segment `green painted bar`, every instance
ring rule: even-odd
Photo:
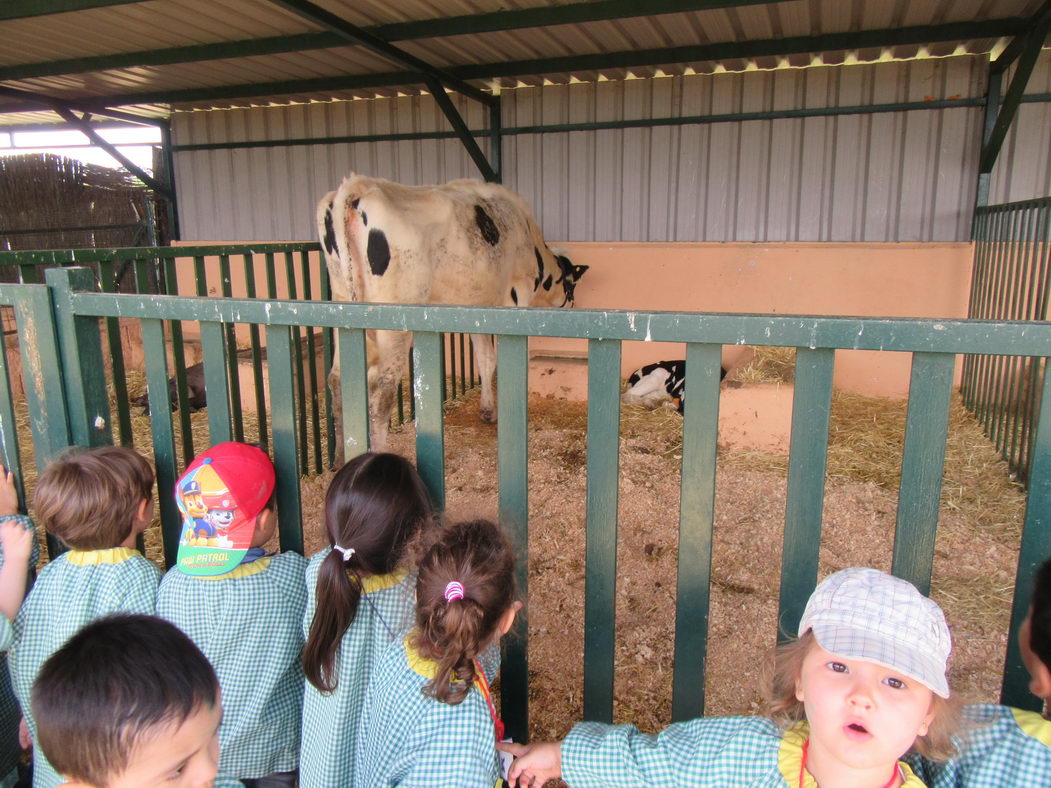
[[[136,292],[144,294],[156,292],[150,280],[150,273],[156,258],[149,257],[133,261],[133,269]]]
[[[460,373],[461,395],[466,394],[467,387],[466,374],[466,352],[465,335],[459,332],[459,351]],[[470,387],[473,388],[473,380]]]
[[[528,601],[528,432],[528,337],[505,337],[497,345],[497,398],[499,497],[499,523],[511,540],[516,559],[516,578],[518,599]],[[517,742],[528,742],[528,608],[519,612],[512,636],[502,639],[501,705],[502,715],[507,724],[507,735]]]
[[[340,328],[337,343],[339,354],[341,382],[341,403],[343,422],[343,433],[342,437],[345,461],[369,450],[369,423],[366,344],[365,332],[361,329]]]
[[[913,356],[902,462],[892,566],[892,573],[911,582],[927,596],[930,592],[942,483],[955,359],[951,354],[917,353]]]
[[[238,369],[238,352],[234,322],[230,321],[224,324],[224,333],[227,345],[226,358],[228,369],[228,383],[230,390],[230,404],[232,408],[233,441],[244,441],[243,418],[240,391],[240,377]],[[232,282],[229,255],[223,253],[219,258],[220,279],[221,293],[224,298],[232,298]]]
[[[320,474],[324,470],[322,462],[322,444],[321,440],[318,384],[317,353],[315,333],[313,327],[306,326],[307,350],[307,377],[309,381],[310,397],[310,410],[312,421],[312,431],[314,455],[315,472]],[[312,287],[308,256],[300,252],[299,256],[305,298],[312,299]]]
[[[195,456],[190,411],[188,403],[189,395],[186,377],[185,348],[183,343],[182,322],[174,320],[169,322],[174,371],[181,438],[181,450],[184,465],[188,465]],[[176,295],[178,286],[174,260],[169,259],[165,261],[165,290],[167,295]]]
[[[449,390],[451,393],[449,399],[455,399],[457,395],[456,377],[457,379],[456,369],[455,334],[450,333],[446,335],[443,335],[443,339],[448,338],[448,351],[447,355],[448,363]]]
[[[300,466],[306,468],[308,464],[308,443],[306,427],[306,396],[301,353],[301,338],[300,327],[304,321],[299,320],[292,323],[292,349],[296,382],[296,389],[298,396],[294,401],[294,406],[298,406],[298,420],[297,425],[299,441],[300,457]],[[297,299],[297,289],[293,259],[293,255],[287,251],[284,255],[286,284],[290,299]]]
[[[206,297],[209,295],[207,281],[207,268],[205,264],[204,254],[194,256],[195,282],[196,293],[198,297]]]
[[[0,252],[0,265],[76,265],[118,259],[136,260],[154,258],[181,258],[246,253],[261,254],[300,251],[320,251],[320,245],[317,241],[306,242],[263,243],[187,246],[94,248],[89,249],[9,251]]]
[[[1038,712],[1042,710],[1042,702],[1028,691],[1029,675],[1022,661],[1017,641],[1017,633],[1028,612],[1034,586],[1034,573],[1051,554],[1051,375],[1047,375],[1046,362],[1041,387],[1041,405],[1037,422],[1029,478],[1029,488],[1015,584],[1015,593],[1012,607],[1011,626],[1006,657],[1001,702],[1008,705]]]
[[[778,641],[782,642],[794,635],[805,604],[817,583],[819,545],[821,537],[823,506],[834,361],[834,351],[830,349],[799,347],[796,353],[796,365],[787,489],[787,495],[778,620]]]
[[[684,413],[677,568],[674,668],[672,699],[672,720],[679,721],[703,716],[705,703],[705,676],[711,581],[712,550],[715,512],[715,492],[720,389],[721,345],[690,343],[686,347],[687,377],[683,388],[691,394]]]
[[[229,405],[230,395],[227,378],[228,370],[226,359],[226,339],[222,322],[202,321],[200,325],[200,333],[204,354],[203,364],[208,403],[209,440],[211,445],[233,440]]]
[[[266,270],[267,296],[271,300],[276,299],[277,295],[276,284],[276,270],[275,257],[273,252],[269,252],[265,254]]]
[[[257,441],[264,449],[268,451],[269,442],[266,424],[266,401],[262,367],[262,360],[259,325],[253,323],[249,325],[253,380],[258,427],[257,432]],[[247,298],[254,299],[256,295],[255,269],[252,256],[244,254],[243,259]]]
[[[21,265],[19,268],[19,279],[20,283],[29,284],[36,284],[40,283],[40,271],[35,265]]]
[[[0,354],[0,461],[5,469],[13,473],[19,500],[21,505],[19,511],[25,512],[28,504],[23,480],[23,473],[14,404],[7,365],[7,353]]]
[[[441,390],[441,399],[443,403],[449,399],[447,391],[447,361],[444,338],[444,334],[440,336],[439,342],[440,362],[442,371],[440,388]]]
[[[588,387],[585,600],[584,619],[584,685],[583,716],[588,721],[612,722],[613,709],[618,486],[621,346],[618,340],[592,339],[588,341]]]
[[[294,550],[302,554],[304,549],[301,522],[300,478],[301,472],[298,460],[297,435],[294,412],[291,406],[293,395],[293,373],[290,332],[287,326],[268,325],[266,329],[268,356],[268,372],[272,407],[271,411],[274,461],[277,480],[276,486],[279,522],[280,545],[282,550]]]
[[[334,338],[333,329],[327,328],[322,331],[322,346],[324,379],[326,382],[324,386],[326,423],[327,465],[330,468],[334,467],[336,438],[335,433],[335,421],[332,417],[332,392],[327,382],[332,366],[335,354],[333,347]],[[326,265],[322,264],[320,268],[320,286],[321,300],[327,301],[331,299],[331,289]]]
[[[445,507],[444,441],[441,390],[441,380],[445,377],[442,367],[441,334],[422,330],[413,336],[413,401],[415,405],[417,468],[431,495],[435,510],[441,512]]]
[[[414,382],[416,378],[414,370],[415,360],[415,355],[410,349],[408,362],[409,372],[409,378],[410,382]],[[415,420],[416,416],[416,400],[415,396],[409,396],[409,402],[410,420]],[[399,380],[399,404],[402,396],[401,392],[402,384]],[[399,405],[399,415],[401,415],[401,410]]]
[[[469,374],[472,390],[475,386],[476,381],[475,366],[475,359],[473,339],[469,334],[468,341],[470,347],[469,360]]]
[[[52,268],[44,272],[54,306],[54,314],[38,320],[45,328],[31,330],[29,342],[39,347],[41,353],[48,353],[50,348],[60,347],[61,357],[50,362],[42,381],[62,381],[62,387],[49,384],[46,388],[50,399],[48,418],[64,425],[55,434],[66,432],[73,443],[85,446],[109,445],[113,443],[108,393],[106,389],[105,370],[98,320],[94,317],[82,317],[75,314],[72,303],[76,290],[95,289],[94,272],[85,268]],[[47,290],[41,289],[40,299],[48,300]],[[58,344],[53,343],[52,331],[57,331]],[[51,454],[42,455],[38,448],[37,462]]]
[[[111,373],[116,403],[119,441],[122,446],[132,446],[132,432],[129,401],[119,320],[112,317],[106,319],[106,332],[111,364]],[[114,271],[114,263],[110,261],[103,261],[98,264],[99,270],[99,283],[103,292],[117,293]]]
[[[178,475],[169,398],[168,375],[163,321],[159,320],[141,320],[141,327],[148,385],[151,427],[152,434],[165,566],[170,569],[177,555],[181,528],[181,514],[176,506],[173,492]]]

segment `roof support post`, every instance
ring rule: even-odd
[[[984,121],[982,137],[982,149],[984,150],[990,138],[996,122],[1002,91],[1003,71],[994,71],[991,66],[988,73],[987,90],[984,113]],[[975,207],[988,205],[991,177],[991,172],[985,172],[979,171]]]
[[[166,201],[169,237],[169,241],[181,240],[181,233],[179,222],[178,204],[175,182],[174,157],[172,147],[170,122],[166,121],[161,127],[162,152],[167,179],[167,186],[169,190]]]
[[[489,163],[470,130],[447,94],[444,87],[437,79],[427,76],[426,83],[435,100],[453,127],[470,156],[487,182],[499,182],[499,177]]]
[[[160,183],[128,159],[114,146],[102,138],[87,122],[88,114],[78,118],[71,110],[60,104],[56,104],[51,108],[69,124],[84,133],[96,146],[101,148],[105,151],[150,188],[171,199],[173,195],[164,184]]]
[[[501,99],[499,94],[494,94],[494,101],[489,108],[490,117],[489,158],[494,174],[493,182],[502,183],[502,128]]]

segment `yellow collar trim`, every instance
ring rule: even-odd
[[[223,574],[210,576],[197,576],[197,579],[212,581],[216,581],[248,577],[265,571],[269,566],[272,558],[268,556],[254,560],[246,564],[241,564],[229,572]]]
[[[409,572],[406,568],[398,569],[391,573],[383,575],[372,575],[358,579],[361,583],[364,593],[368,594],[388,589],[402,582]]]
[[[437,673],[438,666],[436,661],[422,656],[412,644],[412,641],[415,629],[404,638],[404,645],[408,666],[416,673],[422,677],[429,679],[434,679]]]
[[[809,735],[809,726],[804,720],[788,728],[783,735],[778,754],[778,764],[780,773],[787,785],[793,788],[799,785],[800,772],[802,765],[803,746]],[[906,763],[899,761],[898,766],[902,779],[901,788],[924,788],[924,784],[912,771]],[[802,788],[818,788],[817,782],[809,772],[805,772]]]
[[[74,565],[81,566],[109,564],[118,564],[137,556],[141,556],[140,552],[132,548],[118,547],[109,549],[91,550],[71,550],[65,553],[66,560]]]
[[[1045,745],[1051,747],[1051,721],[1042,717],[1039,713],[1012,708],[1011,711],[1016,723],[1024,733]]]

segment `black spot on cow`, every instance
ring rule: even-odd
[[[355,210],[357,209],[360,201],[360,198],[355,198],[351,203],[351,208]]]
[[[385,233],[381,230],[375,228],[369,231],[367,249],[367,256],[372,273],[376,276],[382,276],[388,267],[390,259],[390,248]]]
[[[534,247],[534,251],[537,262],[538,272],[534,282],[534,291],[539,288],[544,275],[544,267],[543,258],[537,247]]]
[[[367,226],[368,222],[367,221],[367,213],[363,211],[361,213],[362,221],[364,226]]]
[[[551,289],[553,282],[553,275],[549,274],[543,284],[544,291],[548,291]]]
[[[489,245],[494,246],[500,241],[500,233],[494,221],[481,205],[475,204],[475,219],[479,229],[483,238]]]
[[[337,248],[335,231],[332,213],[332,206],[330,205],[326,211],[324,222],[325,227],[324,244],[326,252],[332,255],[336,255],[338,250]]]
[[[518,305],[518,298],[517,294],[516,289],[512,287],[511,290],[511,296],[512,300],[515,305]]]

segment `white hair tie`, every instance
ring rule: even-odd
[[[342,554],[344,563],[350,559],[355,553],[355,549],[351,547],[344,548],[337,544],[333,546],[333,550],[334,549]]]

